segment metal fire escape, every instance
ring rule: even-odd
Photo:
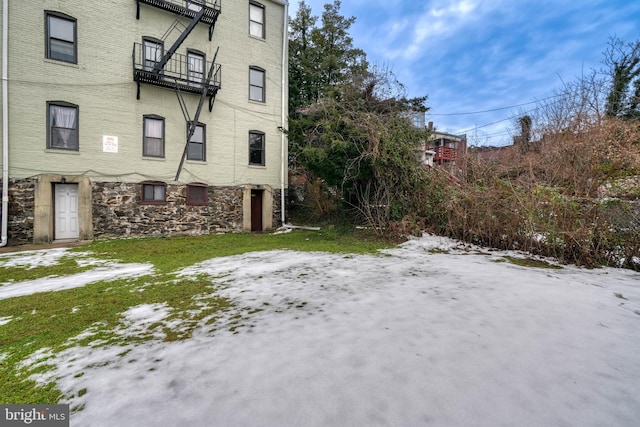
[[[208,35],[211,42],[217,20],[220,13],[220,0],[136,0],[137,5],[136,18],[140,20],[140,4],[146,4],[169,12],[178,16],[162,37],[161,41],[150,46],[143,43],[134,43],[132,56],[134,75],[133,77],[137,84],[137,99],[140,99],[140,85],[144,83],[167,88],[175,90],[182,111],[188,126],[187,139],[175,180],[178,181],[187,153],[189,142],[195,132],[202,108],[208,96],[210,113],[212,110],[216,95],[221,86],[221,66],[215,63],[219,47],[216,51],[212,62],[202,63],[202,68],[196,72],[192,69],[194,62],[189,56],[177,53],[178,49],[193,30],[200,22],[209,25]],[[183,96],[183,92],[200,94],[200,100],[193,117],[189,115]],[[182,32],[165,53],[163,49],[164,42],[175,29]],[[182,22],[186,19],[191,21],[186,25]],[[205,77],[204,70],[208,68],[208,72]]]

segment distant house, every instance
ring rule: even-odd
[[[467,150],[467,139],[465,134],[456,135],[437,131],[433,126],[433,122],[429,122],[427,129],[428,131],[427,141],[425,143],[425,152],[433,151],[433,164],[447,168],[450,172],[455,174],[457,169],[461,167],[464,155]]]
[[[467,139],[465,134],[456,135],[437,131],[431,121],[425,126],[425,113],[421,112],[411,112],[406,114],[407,118],[416,127],[427,131],[427,136],[423,147],[417,150],[417,157],[422,165],[431,167],[438,166],[445,168],[449,172],[455,174],[460,167],[467,149]]]
[[[2,92],[3,242],[48,242],[56,240],[84,240],[103,237],[210,233],[220,231],[255,231],[272,228],[282,221],[287,167],[286,119],[287,103],[287,0],[121,0],[99,1],[75,0],[44,0],[36,2],[4,0],[5,35],[3,56],[3,88]]]

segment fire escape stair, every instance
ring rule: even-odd
[[[140,18],[140,2],[163,9],[178,15],[176,19],[162,37],[163,43],[172,31],[179,27],[182,31],[169,49],[159,60],[155,57],[151,60],[145,57],[145,44],[134,44],[132,56],[134,72],[134,78],[138,86],[137,98],[140,99],[140,82],[174,89],[188,128],[186,142],[175,179],[178,182],[188,152],[189,144],[197,128],[201,112],[207,97],[209,97],[209,109],[211,113],[216,95],[220,87],[220,65],[215,63],[219,49],[216,50],[213,60],[209,65],[206,77],[194,79],[189,70],[189,57],[176,52],[200,21],[209,24],[209,40],[211,40],[214,27],[220,12],[219,0],[212,1],[208,0],[137,0],[137,18]],[[196,93],[200,95],[199,103],[193,117],[190,117],[182,92]],[[180,21],[184,18],[190,18],[190,22],[186,26]],[[203,67],[208,67],[204,62]]]
[[[220,14],[220,0],[210,1],[212,0],[136,0],[137,5],[136,18],[140,20],[140,4],[144,4],[164,10],[177,15],[181,15],[190,18],[194,18],[196,14],[204,10],[204,14],[201,18],[201,22],[209,25],[209,40],[211,41],[217,19]]]
[[[195,80],[189,74],[187,56],[175,53],[197,25],[201,22],[210,22],[214,24],[220,12],[218,2],[214,4],[205,0],[181,0],[187,7],[175,4],[177,0],[137,0],[138,4],[144,3],[170,11],[179,15],[162,37],[162,41],[166,40],[170,33],[177,28],[182,29],[181,33],[172,45],[152,67],[145,60],[144,44],[134,43],[132,58],[134,73],[133,77],[137,84],[137,99],[140,99],[140,84],[145,83],[171,89],[178,89],[183,92],[201,94],[204,88],[210,99],[209,108],[211,112],[215,96],[221,85],[221,67],[213,61],[209,67],[210,72],[214,68],[213,76],[209,79]],[[190,18],[190,22],[186,26],[181,22],[181,18]],[[188,7],[196,5],[198,10]],[[203,67],[207,68],[208,64],[206,62]]]

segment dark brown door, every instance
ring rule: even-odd
[[[262,216],[262,202],[263,190],[251,190],[251,231],[263,231]]]

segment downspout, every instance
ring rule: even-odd
[[[280,207],[281,213],[281,220],[282,226],[285,226],[285,192],[287,173],[286,166],[287,162],[286,153],[286,135],[287,111],[285,107],[288,103],[287,79],[288,75],[288,57],[287,53],[288,45],[288,1],[284,0],[284,5],[283,39],[282,48],[282,75],[281,88],[282,88],[281,101],[282,106],[281,117],[281,195]]]
[[[2,234],[0,243],[0,247],[6,246],[8,242],[8,203],[9,199],[8,192],[9,168],[9,142],[8,119],[8,0],[2,0],[2,143],[3,147],[2,152],[2,215],[1,222]]]

